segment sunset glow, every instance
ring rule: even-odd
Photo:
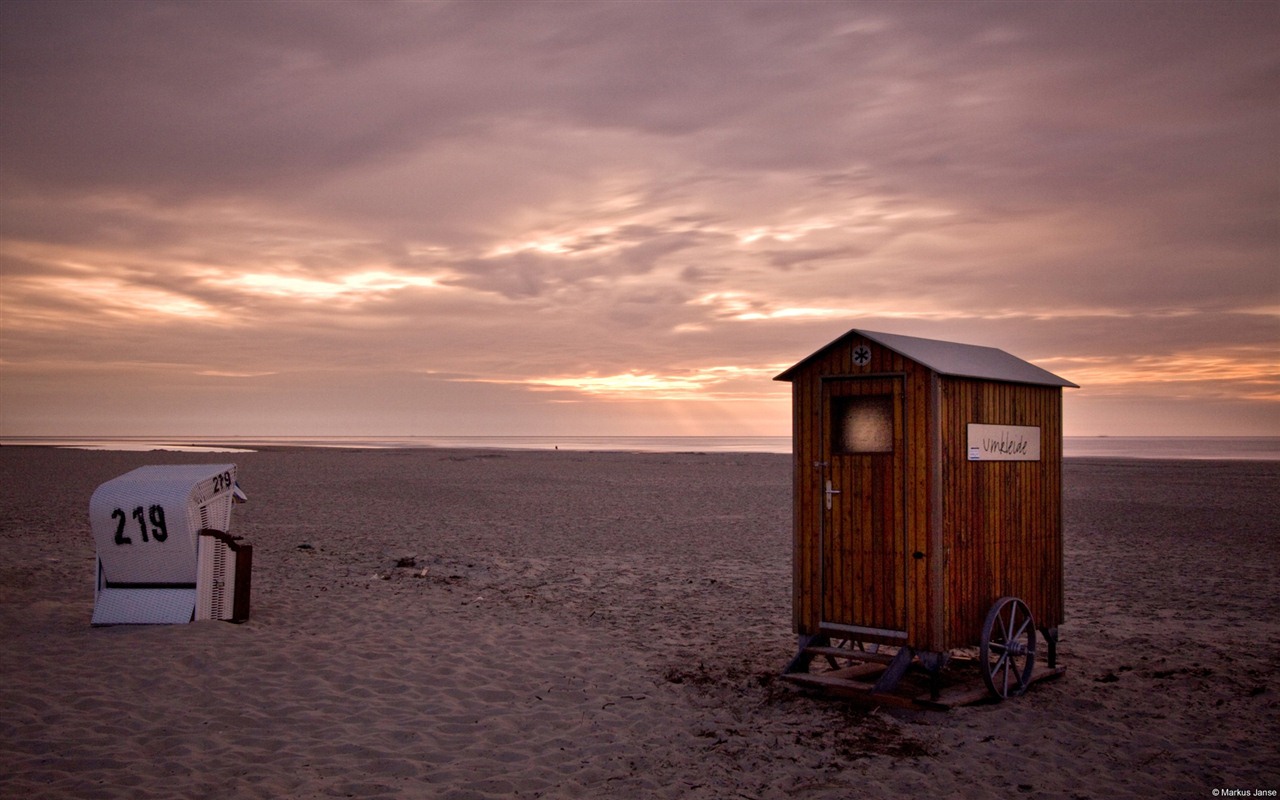
[[[615,399],[696,400],[756,400],[768,394],[741,390],[720,391],[731,381],[759,382],[760,387],[768,386],[764,383],[789,365],[774,365],[767,367],[752,368],[732,366],[703,368],[685,373],[664,375],[627,373],[618,375],[545,378],[532,378],[522,381],[533,388],[562,389],[583,394]]]
[[[1179,384],[1187,391],[1226,397],[1239,395],[1247,399],[1272,400],[1280,399],[1280,364],[1271,352],[1262,347],[1255,350],[1226,355],[1196,354],[1174,355],[1162,357],[1141,355],[1103,359],[1064,359],[1058,368],[1068,371],[1100,393],[1116,392],[1144,384],[1155,385]]]
[[[514,3],[50,3],[0,3],[0,420],[0,436],[176,432],[279,435],[624,434],[784,435],[790,430],[789,393],[771,377],[853,327],[998,347],[1081,384],[1064,398],[1068,435],[1280,434],[1280,235],[1275,224],[1280,177],[1275,3]]]
[[[378,271],[370,271],[345,275],[333,280],[324,280],[295,276],[265,273],[247,274],[217,282],[252,293],[296,299],[300,301],[326,301],[340,298],[354,301],[369,295],[382,295],[409,287],[426,288],[438,286],[435,278],[405,275],[395,275]]]

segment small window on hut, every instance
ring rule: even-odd
[[[893,452],[893,404],[891,395],[868,395],[852,397],[838,397],[832,399],[832,451],[836,453],[852,454]]]

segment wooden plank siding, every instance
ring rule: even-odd
[[[1063,619],[1061,526],[1061,388],[943,378],[942,424],[944,489],[943,539],[948,552],[945,605],[945,647],[965,647],[978,641],[987,610],[1000,597],[1010,595],[1024,599],[1040,627],[1057,627]],[[1042,434],[1040,461],[968,461],[967,456],[967,425],[971,423],[1037,426]]]
[[[910,421],[905,432],[904,459],[906,474],[904,503],[903,560],[907,574],[906,601],[907,644],[918,649],[929,649],[931,633],[930,604],[936,591],[930,565],[944,554],[934,552],[930,544],[930,487],[929,416],[931,371],[908,359],[899,357],[900,367],[905,374],[904,385],[905,412]],[[922,553],[922,558],[915,558],[914,553]]]
[[[799,635],[824,634],[822,623],[842,620],[861,627],[907,631],[907,646],[935,652],[977,645],[987,611],[999,596],[1015,595],[1027,602],[1040,627],[1057,627],[1063,620],[1061,513],[1061,387],[946,376],[853,332],[796,365],[784,378],[792,382],[793,426],[793,624]],[[833,454],[827,416],[832,396],[859,391],[882,392],[885,385],[900,391],[894,434],[898,466],[889,479],[863,467],[883,455]],[[968,461],[967,428],[970,423],[1033,426],[1041,430],[1041,459],[1033,462]],[[856,533],[844,541],[824,543],[825,481],[830,477],[860,499],[833,507],[833,521]],[[852,353],[862,344],[870,348],[870,361],[856,365]],[[877,528],[876,519],[891,520],[892,531]],[[867,516],[878,501],[877,515]]]

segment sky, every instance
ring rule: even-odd
[[[0,436],[788,435],[790,388],[772,377],[852,328],[996,346],[1081,385],[1064,393],[1066,435],[1280,435],[1280,3],[1268,2],[27,2],[0,0]]]

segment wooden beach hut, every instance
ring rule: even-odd
[[[956,650],[968,649],[989,691],[1000,697],[1017,694],[1044,674],[1056,674],[1056,631],[1063,619],[1062,490],[1062,389],[1073,383],[995,348],[853,329],[775,377],[793,385],[793,618],[799,650],[785,672],[788,680],[841,693],[891,695],[907,671],[921,668],[931,677],[929,698],[938,701],[941,671]],[[1048,645],[1038,653],[1037,630]]]

